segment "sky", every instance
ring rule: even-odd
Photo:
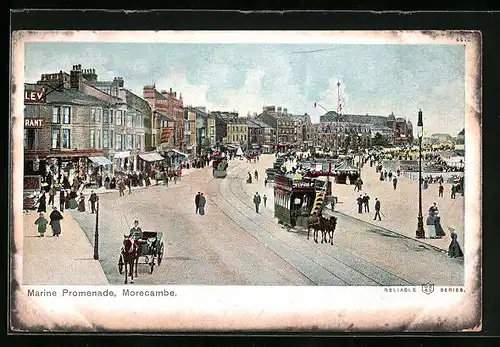
[[[32,83],[38,81],[43,73],[69,72],[73,65],[80,64],[83,69],[94,68],[100,80],[111,80],[116,76],[123,77],[126,88],[142,97],[142,86],[155,82],[157,90],[172,90],[182,94],[185,105],[204,106],[210,111],[238,111],[241,117],[254,112],[260,113],[265,105],[281,106],[293,114],[309,113],[314,124],[328,110],[336,110],[339,93],[344,114],[394,115],[408,119],[416,126],[418,110],[422,108],[424,129],[427,134],[448,133],[454,136],[464,128],[465,106],[465,46],[455,45],[428,45],[266,44],[151,43],[105,43],[39,42],[25,44],[25,82]]]

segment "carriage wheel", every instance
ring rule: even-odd
[[[124,273],[123,272],[124,262],[123,255],[120,255],[118,265],[118,269],[120,274]]]
[[[154,268],[154,255],[151,256],[150,267],[150,272],[152,275]]]
[[[159,266],[161,264],[164,253],[164,243],[162,242],[160,246],[159,250],[157,254],[157,265]]]

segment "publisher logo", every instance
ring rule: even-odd
[[[426,294],[432,294],[430,293],[434,292],[434,284],[430,283],[423,284],[422,287],[422,291]]]

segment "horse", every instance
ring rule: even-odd
[[[333,240],[334,232],[336,228],[337,222],[337,218],[333,216],[332,216],[326,220],[326,232],[328,233],[329,237],[329,242],[332,246],[333,244]]]
[[[310,231],[311,227],[313,230],[313,237],[315,242],[318,243],[318,233],[320,229],[320,221],[318,216],[317,218],[316,212],[311,216],[310,216],[308,221],[308,225],[307,229],[308,229],[307,239],[309,239]]]
[[[123,245],[122,250],[122,254],[124,262],[124,270],[125,278],[124,283],[127,284],[129,275],[131,279],[129,282],[134,283],[133,278],[134,280],[134,265],[135,267],[135,277],[137,278],[138,249],[138,245],[136,241],[132,238],[126,235],[124,235]],[[127,273],[127,264],[129,270]]]

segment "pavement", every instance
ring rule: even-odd
[[[354,185],[337,184],[333,183],[332,194],[339,197],[338,203],[335,207],[336,212],[349,216],[402,236],[412,239],[442,251],[447,251],[451,240],[450,233],[448,227],[454,228],[460,245],[464,251],[464,197],[457,193],[456,199],[450,199],[451,184],[444,183],[444,197],[438,198],[438,184],[430,184],[428,190],[423,190],[422,197],[422,205],[424,221],[424,229],[427,237],[423,239],[416,239],[415,234],[417,227],[418,205],[418,182],[407,177],[399,176],[398,183],[395,191],[392,182],[379,180],[379,175],[373,167],[366,163],[362,169],[363,188],[360,192],[354,191]],[[275,159],[275,155],[261,155],[260,161],[251,165],[250,171],[258,170],[260,180],[244,187],[254,192],[258,191],[261,196],[266,195],[268,199],[266,208],[274,213],[274,189],[272,184],[264,185],[265,169],[271,167]],[[435,201],[437,204],[441,218],[441,223],[446,235],[440,239],[428,239],[425,223],[428,209]],[[358,213],[357,198],[361,195],[366,193],[370,196],[370,213]],[[374,221],[374,206],[376,196],[381,202],[382,221]],[[294,163],[286,162],[287,167],[291,167]]]
[[[108,281],[98,260],[93,260],[93,246],[72,215],[79,212],[65,210],[61,224],[61,233],[59,237],[53,237],[51,228],[49,225],[44,237],[38,237],[37,227],[34,223],[38,216],[37,211],[30,211],[23,214],[24,231],[23,244],[23,285],[58,285],[62,284],[73,285],[107,285]],[[49,220],[47,212],[44,216]]]

